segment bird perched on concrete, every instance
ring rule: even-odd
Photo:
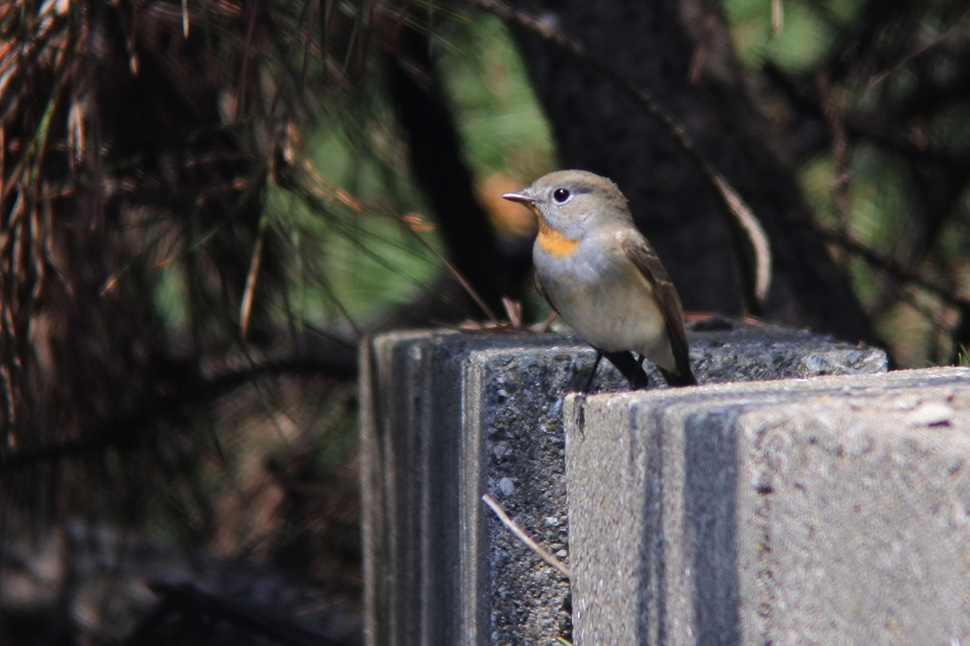
[[[537,217],[539,231],[533,249],[536,288],[558,314],[597,350],[597,360],[586,386],[587,391],[603,355],[614,364],[636,389],[645,387],[648,380],[641,366],[644,357],[655,363],[671,387],[697,384],[689,363],[683,309],[677,292],[653,247],[635,226],[626,199],[616,185],[608,179],[586,171],[566,170],[545,175],[523,190],[502,195],[505,199],[525,204]],[[640,355],[636,360],[630,352]]]

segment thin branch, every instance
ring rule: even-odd
[[[509,517],[499,504],[487,493],[482,495],[482,500],[490,507],[505,527],[523,543],[527,547],[548,564],[554,568],[567,578],[571,578],[571,571],[569,567],[565,565],[552,554],[537,543],[522,529],[513,521]]]
[[[952,288],[930,277],[923,276],[894,259],[885,256],[874,250],[847,231],[840,231],[821,225],[815,225],[816,231],[826,240],[842,247],[847,251],[860,257],[870,265],[902,281],[917,285],[935,294],[947,302],[963,308],[970,308],[970,299],[955,293]]]
[[[250,266],[248,271],[242,300],[240,306],[240,340],[245,341],[247,337],[249,326],[251,313],[257,279],[262,262],[263,248],[265,228],[261,226],[251,255]]]
[[[186,407],[212,402],[235,389],[249,384],[260,377],[295,375],[324,375],[339,379],[347,379],[354,376],[353,372],[335,363],[327,363],[317,360],[296,358],[253,364],[249,368],[229,371],[210,377],[187,380],[178,391],[139,403],[132,413],[115,418],[86,434],[84,438],[51,443],[34,448],[27,448],[0,454],[0,473],[48,462],[55,462],[72,457],[98,452],[110,447],[125,447],[140,443],[151,426],[184,413]]]
[[[161,605],[145,618],[123,644],[130,645],[148,641],[157,634],[160,625],[173,616],[181,613],[194,614],[221,619],[242,630],[268,638],[273,642],[293,646],[346,646],[347,642],[335,640],[320,632],[267,613],[261,607],[208,593],[189,583],[167,583],[158,581],[148,583],[149,589],[163,599]]]
[[[449,260],[429,243],[419,232],[414,221],[398,213],[390,211],[391,215],[402,224],[404,229],[413,234],[414,238],[436,257],[445,267],[485,314],[492,323],[498,322],[498,318],[493,311],[465,277],[461,273]]]
[[[846,127],[831,90],[828,75],[823,73],[818,76],[817,84],[823,115],[832,134],[831,149],[831,155],[835,171],[835,177],[831,185],[833,209],[838,223],[841,230],[847,231],[849,226],[849,183],[851,178],[850,173],[848,138]]]
[[[869,89],[873,88],[884,82],[888,77],[904,65],[919,57],[944,42],[960,29],[963,22],[970,14],[970,9],[962,14],[944,31],[931,41],[908,54],[900,60],[886,68],[872,77],[869,82]]]

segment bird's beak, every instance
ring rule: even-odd
[[[523,192],[519,192],[517,193],[507,193],[502,195],[503,198],[510,201],[521,203],[527,206],[533,206],[536,200]]]

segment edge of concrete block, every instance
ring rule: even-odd
[[[681,641],[674,636],[689,634],[701,644],[715,637],[728,643],[753,643],[758,635],[776,637],[761,618],[785,609],[772,609],[770,596],[740,593],[771,586],[770,580],[760,579],[766,569],[750,546],[771,545],[757,533],[768,531],[757,524],[734,527],[738,514],[751,519],[767,513],[749,497],[724,495],[741,485],[768,493],[773,485],[767,477],[738,468],[738,444],[755,440],[733,436],[736,425],[761,419],[763,425],[786,423],[786,416],[806,401],[813,416],[831,407],[863,411],[868,402],[897,400],[903,405],[916,395],[970,385],[970,369],[944,368],[889,373],[727,384],[593,396],[569,395],[564,406],[567,435],[567,478],[576,637],[576,644]],[[930,424],[940,419],[941,411],[912,405],[903,414]],[[704,594],[671,593],[703,588]]]

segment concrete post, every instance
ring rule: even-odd
[[[565,406],[572,585],[576,644],[970,644],[970,370],[950,368],[873,375],[717,385],[690,389],[582,397],[569,395]]]
[[[566,393],[583,386],[595,353],[578,338],[548,335],[419,331],[381,335],[362,348],[362,469],[367,643],[374,645],[437,644],[540,644],[572,635],[572,608],[568,582],[515,539],[480,501],[486,491],[546,549],[573,563],[567,541],[563,406]],[[886,357],[879,350],[836,343],[810,333],[714,320],[703,330],[690,333],[694,373],[704,382],[885,371]],[[602,367],[595,388],[608,391],[625,387],[623,379],[610,367]]]

